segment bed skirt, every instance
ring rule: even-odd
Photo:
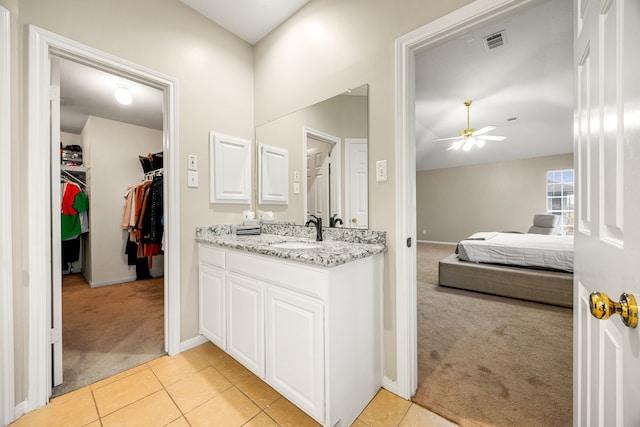
[[[554,271],[489,264],[483,264],[459,260],[455,254],[439,261],[439,284],[443,286],[480,292],[565,307],[573,307],[573,274],[568,272]]]

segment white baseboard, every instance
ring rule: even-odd
[[[392,393],[397,395],[397,382],[388,378],[387,376],[383,376],[382,381],[382,387],[386,390]]]
[[[88,281],[91,288],[93,288],[111,285],[124,283],[131,282],[136,280],[135,276],[131,277],[129,277],[101,282],[94,282]]]
[[[443,245],[457,245],[458,242],[447,242],[437,241],[421,240],[417,240],[418,243],[440,244]]]
[[[180,352],[182,352],[188,350],[197,346],[205,343],[208,341],[204,336],[200,335],[185,341],[181,342],[180,347]]]
[[[18,419],[22,416],[26,414],[28,406],[28,400],[24,400],[15,406],[14,415],[15,416],[14,420]]]

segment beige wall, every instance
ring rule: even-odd
[[[573,169],[573,154],[559,155],[477,165],[430,170],[417,172],[416,185],[417,235],[419,240],[443,242],[456,242],[478,231],[517,231],[526,232],[532,224],[533,214],[546,212],[546,174],[548,170]]]
[[[264,123],[365,83],[369,83],[369,176],[374,177],[374,165],[377,160],[388,160],[388,182],[380,182],[370,179],[370,228],[387,232],[388,251],[385,258],[384,303],[385,362],[384,373],[389,379],[396,380],[395,269],[395,185],[395,40],[406,33],[471,2],[471,0],[408,0],[386,1],[356,0],[314,0],[255,46],[255,123]]]
[[[14,280],[16,403],[27,399],[28,378],[26,374],[28,319],[28,299],[29,285],[26,204],[28,173],[43,173],[30,170],[27,152],[28,24],[32,24],[66,37],[176,78],[178,82],[178,125],[180,181],[181,199],[170,202],[179,204],[181,216],[179,253],[181,269],[180,288],[181,326],[180,339],[184,341],[198,336],[198,299],[196,246],[193,237],[196,226],[220,223],[239,223],[243,207],[234,205],[221,207],[209,204],[208,169],[208,132],[212,130],[249,139],[253,134],[253,47],[176,0],[112,0],[99,2],[80,0],[0,0],[0,4],[10,10],[12,17],[12,109],[12,148],[13,176]],[[199,156],[200,187],[196,189],[186,188],[187,153]]]
[[[89,159],[85,164],[89,169],[87,179],[90,205],[89,214],[90,231],[86,240],[88,244],[88,254],[83,270],[92,287],[135,280],[136,276],[135,266],[128,266],[124,251],[128,233],[121,229],[125,194],[129,186],[141,182],[144,173],[137,156],[163,151],[162,142],[162,131],[90,116],[82,132],[83,150]],[[154,266],[162,262],[162,257],[154,257]]]

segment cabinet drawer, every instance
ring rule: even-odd
[[[199,244],[199,263],[205,264],[207,265],[224,269],[225,267],[225,251],[221,249],[209,245],[203,244]]]
[[[275,259],[272,257],[267,257],[231,252],[227,252],[227,270],[273,283],[302,293],[323,300],[327,300],[327,287],[328,273],[326,269],[322,270],[315,268],[290,262]]]

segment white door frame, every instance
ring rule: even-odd
[[[302,162],[303,168],[303,175],[301,175],[301,182],[303,201],[303,221],[307,222],[307,171],[307,138],[311,137],[330,144],[334,144],[331,154],[330,162],[333,170],[330,185],[331,196],[330,200],[330,204],[334,211],[340,218],[342,210],[341,204],[342,196],[342,182],[341,178],[342,164],[342,143],[340,138],[307,126],[303,126]],[[328,219],[325,225],[328,226]],[[337,169],[338,173],[334,173]],[[331,215],[330,211],[327,215]]]
[[[416,288],[417,284],[416,261],[416,205],[415,186],[416,182],[415,127],[414,111],[415,107],[415,56],[429,48],[489,20],[527,4],[534,0],[477,0],[469,4],[421,27],[396,40],[396,176],[396,277],[396,348],[397,366],[396,383],[385,381],[385,387],[406,399],[411,398],[417,389],[417,301]],[[411,247],[407,247],[407,241],[410,237],[412,243]]]
[[[28,275],[29,279],[28,304],[28,363],[27,367],[28,387],[27,412],[47,404],[51,393],[51,361],[50,338],[51,288],[52,257],[51,252],[51,177],[48,172],[51,166],[49,129],[50,67],[49,55],[53,54],[151,85],[164,92],[164,116],[163,149],[165,153],[164,174],[165,178],[164,197],[172,203],[164,203],[165,229],[165,309],[165,349],[170,356],[180,352],[180,233],[178,145],[178,114],[177,110],[178,82],[173,78],[37,27],[29,25],[28,124],[28,210],[27,214],[28,234]]]
[[[10,47],[10,12],[0,5],[0,93],[4,94],[0,99],[0,236],[4,236],[0,243],[0,379],[0,425],[6,425],[13,421],[15,396],[14,381],[14,343],[12,246],[13,242],[12,233],[11,153],[11,122]]]

